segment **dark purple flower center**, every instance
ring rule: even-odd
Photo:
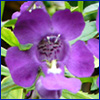
[[[51,61],[55,59],[58,60],[63,60],[65,53],[64,55],[65,51],[65,47],[66,47],[64,42],[65,41],[61,40],[60,35],[56,36],[48,36],[44,38],[39,42],[38,47],[38,59],[41,61],[46,60]]]

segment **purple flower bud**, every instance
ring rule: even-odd
[[[18,11],[14,13],[13,12],[12,19],[18,18],[24,11],[25,11],[30,7],[33,2],[34,1],[29,1],[25,2],[21,5],[19,13]],[[46,9],[42,1],[38,1],[35,3],[36,7],[37,8],[31,7],[30,11],[31,10],[36,9],[36,8],[43,9],[45,12],[46,10]]]

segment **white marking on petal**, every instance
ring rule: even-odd
[[[32,10],[32,9],[30,9],[29,11],[31,14]]]
[[[50,68],[52,69],[48,69],[47,73],[50,74],[51,73],[55,74],[59,74],[63,71],[59,68],[54,69]]]
[[[51,73],[55,74],[59,74],[63,71],[59,68],[57,68],[56,63],[57,63],[56,60],[53,60],[51,64],[51,68],[49,68],[47,72],[48,74]]]

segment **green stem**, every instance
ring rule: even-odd
[[[79,12],[81,12],[82,14],[83,10],[83,3],[85,2],[82,1],[78,1],[78,6]]]
[[[5,1],[1,1],[1,22],[2,20],[3,13],[4,11]]]

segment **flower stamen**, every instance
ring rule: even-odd
[[[57,42],[60,37],[60,34],[58,34],[58,36],[56,38],[54,43],[58,43]]]
[[[47,36],[48,43],[50,43],[50,38],[51,37]]]

